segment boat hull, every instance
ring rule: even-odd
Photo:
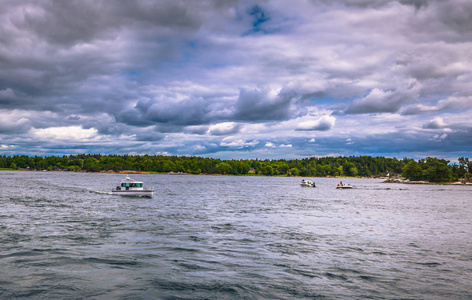
[[[300,186],[305,187],[317,187],[313,184],[305,184],[301,183]]]
[[[112,194],[116,195],[125,196],[146,197],[153,197],[154,191],[155,190],[112,190]]]
[[[354,187],[350,186],[337,186],[336,189],[351,189]]]

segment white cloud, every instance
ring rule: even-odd
[[[159,151],[154,154],[158,155],[167,156],[171,156],[171,154],[169,152],[165,151],[161,152]]]
[[[233,122],[226,122],[217,124],[213,125],[210,125],[208,130],[207,133],[211,135],[225,135],[232,134],[238,131],[239,130],[239,126],[237,123]]]
[[[38,139],[52,141],[50,140],[65,141],[69,141],[82,142],[86,141],[97,140],[99,137],[96,129],[92,128],[88,129],[84,129],[79,126],[70,126],[66,127],[52,127],[41,129],[43,128],[38,129],[32,128],[29,133]]]
[[[432,112],[453,111],[464,111],[472,109],[472,96],[459,97],[457,96],[453,96],[437,101],[436,105],[432,105],[418,104],[407,107],[405,109],[402,113],[405,115],[412,115],[416,114]]]
[[[318,119],[314,120],[300,122],[297,126],[297,130],[310,131],[312,130],[317,131],[324,131],[332,129],[335,125],[336,119],[334,116],[329,116],[325,115]]]
[[[423,128],[430,129],[440,129],[445,127],[446,126],[447,126],[441,117],[436,117],[428,122],[428,123],[423,125]]]
[[[207,150],[205,146],[203,145],[196,145],[193,147],[194,151],[205,151]]]
[[[432,136],[432,140],[438,142],[440,142],[447,138],[449,136],[445,133],[441,135],[439,135],[437,134]]]
[[[236,148],[240,148],[253,147],[258,144],[259,144],[259,141],[255,140],[249,141],[244,140],[246,139],[239,139],[231,136],[225,138],[221,141],[220,146]]]

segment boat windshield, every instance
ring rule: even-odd
[[[122,183],[121,186],[124,187],[143,187],[143,183]]]

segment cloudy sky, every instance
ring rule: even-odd
[[[296,158],[333,155],[363,155],[420,158],[433,156],[454,160],[461,156],[471,157],[472,139],[472,0],[278,0],[256,1],[218,0],[130,0],[116,1],[84,0],[70,1],[38,0],[34,1],[0,0],[0,154],[55,155],[86,153],[192,155],[221,158]]]

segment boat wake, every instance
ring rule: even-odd
[[[89,191],[92,193],[101,194],[112,195],[112,192],[102,191]]]

